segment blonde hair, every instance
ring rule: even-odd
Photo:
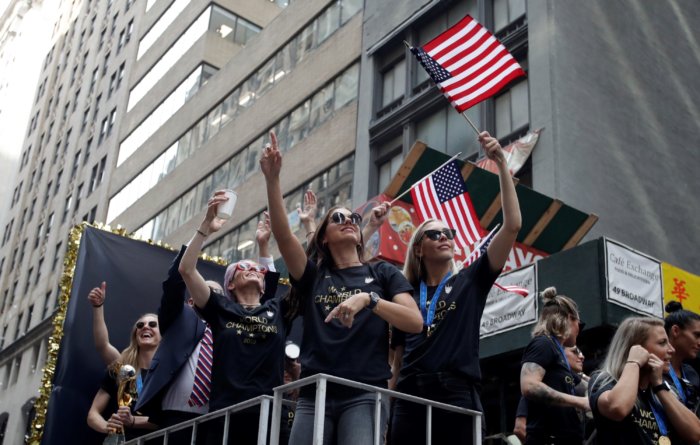
[[[607,353],[600,369],[602,380],[597,385],[601,387],[613,381],[619,380],[627,360],[630,349],[635,345],[642,345],[648,340],[651,330],[655,327],[664,327],[664,322],[659,319],[647,317],[629,317],[622,322],[615,333],[612,339]]]
[[[571,327],[570,329],[569,317],[579,319],[577,303],[570,298],[563,295],[558,295],[555,287],[547,287],[541,294],[543,305],[538,321],[533,329],[532,336],[534,337],[542,335],[554,336],[560,339],[565,339],[570,335]]]
[[[147,313],[140,316],[133,325],[130,336],[130,344],[121,353],[118,365],[132,365],[137,371],[139,368],[138,360],[139,348],[137,338],[137,332],[136,323],[145,317],[152,317],[158,320],[157,314],[151,313]]]
[[[403,272],[404,275],[411,285],[416,286],[419,284],[420,280],[424,278],[424,268],[422,264],[422,259],[416,253],[416,247],[422,240],[425,233],[427,224],[440,221],[433,219],[427,219],[418,226],[413,233],[407,248],[406,258],[404,263]],[[455,274],[459,269],[453,258],[450,261],[453,274]]]

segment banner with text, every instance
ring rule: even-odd
[[[663,317],[663,296],[661,276],[661,266],[660,262],[651,257],[645,255],[611,240],[605,239],[607,290],[607,300],[636,312],[657,317]]]
[[[536,265],[532,264],[521,269],[500,276],[497,281],[501,286],[515,285],[525,288],[529,291],[529,295],[525,297],[505,291],[494,286],[488,295],[484,312],[481,319],[480,336],[485,337],[520,327],[535,322],[537,318],[537,310]]]

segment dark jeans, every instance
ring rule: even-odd
[[[478,392],[474,384],[465,379],[446,372],[423,374],[408,378],[399,383],[398,391],[424,398],[460,407],[483,412]],[[389,445],[426,445],[426,407],[396,398],[393,408],[389,437]],[[456,444],[473,444],[473,417],[437,409],[433,409],[432,416],[431,438],[433,445]],[[482,438],[485,423],[482,415]]]

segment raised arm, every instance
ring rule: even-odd
[[[172,324],[182,312],[184,309],[185,285],[184,281],[178,270],[180,261],[187,246],[182,246],[181,250],[173,260],[166,279],[162,284],[163,291],[158,312],[159,328],[162,336],[166,333]]]
[[[301,278],[306,266],[307,256],[301,243],[294,235],[289,225],[283,201],[279,177],[282,164],[282,158],[275,134],[271,130],[270,135],[271,143],[266,146],[260,160],[260,164],[266,183],[269,210],[272,232],[277,242],[280,252],[289,272],[290,276],[297,280]]]
[[[590,411],[588,399],[585,397],[581,397],[557,391],[543,383],[546,370],[538,364],[531,362],[527,362],[522,364],[520,379],[520,384],[522,395],[531,400],[550,405],[557,406],[572,407],[586,411]]]
[[[362,230],[363,241],[366,243],[385,221],[388,215],[388,212],[391,206],[390,202],[384,202],[381,204],[373,208],[370,216],[370,220],[366,223]],[[370,253],[368,249],[365,252],[365,260],[368,260]]]
[[[205,280],[196,268],[198,258],[205,240],[210,234],[219,230],[222,226],[224,221],[216,217],[217,206],[228,199],[225,195],[225,191],[217,191],[209,200],[206,214],[202,222],[199,227],[195,232],[182,258],[178,269],[183,278],[195,305],[199,308],[203,308],[207,304],[210,294],[210,290]]]
[[[274,259],[269,251],[269,242],[271,234],[270,218],[268,212],[263,212],[263,218],[258,223],[256,231],[256,241],[258,245],[259,256],[258,263],[266,267],[270,272],[275,272]]]
[[[103,281],[100,287],[93,288],[88,295],[88,300],[93,307],[93,335],[95,347],[99,354],[105,365],[108,365],[120,358],[120,353],[109,341],[109,335],[104,316],[104,304],[106,297],[106,282]]]
[[[305,238],[307,241],[314,235],[317,225],[316,226],[317,207],[317,198],[314,192],[309,188],[304,195],[303,211],[301,207],[297,209],[302,227],[303,226],[305,234]]]
[[[649,353],[641,345],[635,345],[630,349],[627,360],[620,378],[612,389],[603,393],[598,397],[597,404],[598,411],[605,417],[615,421],[620,421],[627,417],[634,407],[637,399],[641,369],[646,366],[649,359]]]
[[[506,160],[498,140],[485,131],[479,135],[479,140],[488,158],[494,161],[498,167],[501,196],[501,204],[503,215],[503,225],[496,234],[487,249],[489,262],[492,271],[497,272],[503,268],[522,225],[522,219],[514,183],[509,171]]]

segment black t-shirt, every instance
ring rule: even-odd
[[[448,371],[462,375],[472,381],[479,382],[481,378],[479,359],[480,323],[488,294],[499,273],[491,271],[486,253],[469,266],[450,278],[443,289],[436,308],[430,337],[426,326],[420,334],[407,334],[397,329],[392,331],[392,346],[405,345],[403,360],[399,381],[415,374]],[[427,288],[428,309],[432,301],[437,286]],[[420,292],[418,288],[413,290],[413,297],[420,306]]]
[[[700,415],[700,377],[694,369],[689,364],[682,364],[682,375],[677,377],[685,398],[684,404],[689,409],[698,415]],[[672,390],[683,403],[683,397],[680,396],[680,391],[670,374],[664,374],[664,379],[670,386]]]
[[[528,400],[527,432],[528,436],[539,437],[555,436],[560,439],[570,438],[576,441],[582,441],[584,432],[582,422],[575,408],[554,406],[534,400]],[[547,336],[541,335],[533,338],[526,348],[523,354],[522,363],[534,363],[544,368],[546,372],[542,380],[544,384],[557,391],[567,394],[573,394],[576,383],[575,377],[569,368],[568,363],[553,339]]]
[[[289,325],[285,319],[286,308],[280,299],[275,298],[267,300],[254,309],[249,311],[227,297],[210,291],[210,297],[206,305],[201,311],[204,318],[210,325],[214,339],[212,377],[210,400],[210,412],[265,394],[271,394],[274,387],[283,384],[284,356],[285,340]]]
[[[612,389],[617,384],[614,380],[603,385],[602,372],[596,372],[591,376],[589,392],[589,400],[596,426],[598,443],[604,444],[627,445],[657,445],[660,434],[655,416],[650,406],[650,390],[643,391],[639,390],[636,403],[630,414],[621,421],[614,421],[602,415],[598,407],[598,399],[603,393]],[[670,430],[669,435],[672,443],[681,443],[677,438],[674,432]],[[666,420],[667,429],[673,430],[671,424]]]
[[[301,313],[304,317],[301,354],[302,377],[323,373],[374,385],[385,387],[391,374],[388,362],[389,327],[387,322],[366,308],[356,314],[352,327],[348,329],[335,319],[328,323],[324,321],[327,316],[336,306],[357,293],[373,291],[389,302],[397,294],[412,291],[412,287],[395,267],[385,262],[380,262],[342,269],[319,268],[309,260],[300,280],[291,279],[292,285],[299,294]]]

